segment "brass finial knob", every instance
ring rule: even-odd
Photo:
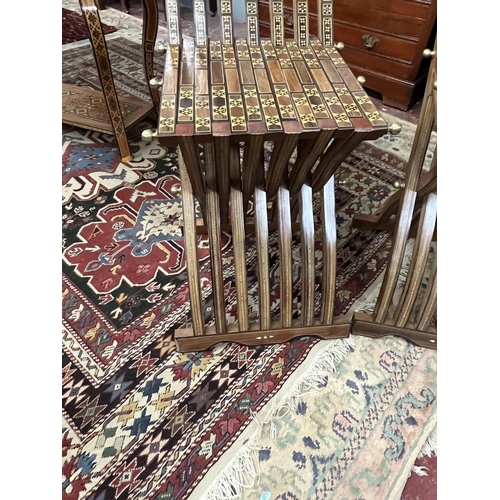
[[[402,181],[396,180],[393,184],[393,186],[397,189],[404,189],[406,184],[404,183],[406,182]]]
[[[436,51],[428,48],[427,48],[423,51],[422,56],[425,58],[433,57],[436,55]]]
[[[146,129],[142,132],[141,136],[143,141],[149,144],[150,143],[154,142],[153,141],[157,136],[157,130]]]
[[[434,81],[433,86],[434,89],[437,90],[437,81],[438,80]]]
[[[335,49],[339,51],[343,50],[344,48],[344,43],[342,42],[338,42],[334,44]]]
[[[163,79],[159,77],[155,77],[151,79],[149,83],[150,83],[151,87],[155,88],[159,88],[163,83]]]
[[[172,194],[176,195],[181,193],[182,192],[181,185],[179,184],[174,184],[171,188],[170,190]]]
[[[156,49],[156,51],[160,54],[165,54],[167,50],[167,46],[162,42],[161,41],[157,44]]]
[[[357,77],[357,81],[362,85],[364,85],[366,82],[366,78],[363,76],[361,75]]]
[[[395,123],[391,123],[388,128],[390,134],[394,135],[398,135],[401,132],[402,128],[401,124],[394,122]]]

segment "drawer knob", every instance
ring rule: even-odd
[[[344,43],[342,42],[336,42],[338,43],[334,43],[334,48],[338,51],[340,51],[344,49]]]
[[[290,14],[285,14],[284,17],[284,23],[286,26],[293,27],[293,16]]]
[[[368,48],[372,48],[376,46],[380,41],[379,38],[371,34],[363,34],[362,37],[363,42],[364,40],[364,45]]]
[[[401,131],[402,130],[402,126],[400,123],[394,122],[389,125],[388,130],[391,135],[398,135]]]
[[[143,141],[148,144],[152,143],[155,138],[157,137],[157,130],[146,129],[142,132],[141,136]]]
[[[436,91],[437,90],[437,80],[433,82],[433,87]]]
[[[423,51],[422,55],[424,58],[428,58],[433,57],[436,55],[436,51],[435,50],[431,50],[428,48],[427,48]]]
[[[404,189],[406,185],[405,182],[405,181],[396,180],[393,184],[394,188],[399,189]]]
[[[366,82],[366,78],[363,76],[361,75],[357,77],[357,81],[362,85],[364,85]]]

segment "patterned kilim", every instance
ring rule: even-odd
[[[66,128],[63,137],[62,194],[62,404],[63,500],[198,499],[197,485],[238,452],[233,443],[254,420],[253,416],[274,398],[283,396],[282,389],[298,369],[309,366],[326,344],[307,336],[285,344],[252,348],[223,343],[203,353],[179,354],[172,339],[174,330],[190,321],[190,311],[182,230],[182,209],[178,191],[180,183],[176,150],[162,148],[158,143],[144,144],[137,137],[149,124],[141,124],[129,135],[134,161],[122,163],[113,137],[98,133]],[[377,210],[394,190],[393,181],[404,179],[402,171],[414,130],[409,124],[397,138],[387,137],[360,146],[343,164],[338,176],[343,182],[337,187],[338,267],[337,314],[347,312],[384,269],[391,244],[387,234],[353,230],[350,223],[355,212]],[[130,39],[116,36],[108,44],[119,94],[148,98],[142,74],[140,47]],[[99,85],[88,44],[63,51],[63,81],[93,86]],[[226,235],[223,242],[227,313],[234,320],[236,303],[230,235]],[[211,280],[206,237],[200,239],[200,263],[207,319],[211,318]],[[249,236],[247,249],[250,286],[250,307],[256,311],[255,244]],[[272,270],[272,311],[279,308],[276,234],[270,241]],[[300,280],[295,275],[296,307],[300,301]],[[376,364],[378,355],[367,350],[367,363]],[[294,242],[294,256],[299,264],[299,244]],[[347,358],[351,353],[347,341],[342,341]],[[318,270],[321,265],[321,246],[318,242]]]

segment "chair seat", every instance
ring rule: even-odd
[[[62,122],[67,124],[113,135],[114,131],[109,113],[103,93],[100,91],[85,87],[62,83]],[[124,121],[125,128],[128,129],[150,114],[153,109],[153,104],[138,99],[125,97],[119,97],[120,107]]]
[[[300,134],[302,139],[313,138],[320,130],[333,130],[335,138],[345,138],[358,131],[366,134],[365,139],[374,139],[387,132],[387,124],[336,49],[332,46],[324,47],[319,40],[311,37],[309,45],[302,49],[291,39],[281,48],[274,47],[270,39],[261,39],[259,45],[249,45],[245,38],[235,39],[233,45],[224,45],[218,40],[210,40],[207,46],[196,46],[185,39],[182,46],[174,45],[167,46],[158,132],[158,138],[165,144],[178,144],[178,136],[193,136],[197,142],[211,142],[214,137],[231,135],[234,140],[244,141],[251,135],[265,134],[266,140],[278,140],[288,133]]]

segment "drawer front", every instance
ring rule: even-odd
[[[388,34],[410,36],[417,42],[428,24],[433,22],[428,17],[434,17],[429,5],[421,2],[414,2],[416,5],[424,7],[414,15],[391,11],[386,7],[385,9],[373,8],[370,3],[363,2],[358,0],[353,0],[346,3],[342,3],[337,1],[334,4],[334,30],[335,28],[335,22],[344,22],[362,27],[374,29]],[[411,1],[406,3],[413,5]]]
[[[351,6],[355,12],[360,12],[364,10],[385,11],[390,12],[395,15],[401,17],[405,17],[425,19],[428,15],[428,11],[436,0],[334,0],[334,13],[343,9],[347,6]]]
[[[364,50],[358,50],[346,45],[341,54],[343,58],[348,65],[353,65],[359,68],[364,68],[378,74],[387,75],[398,79],[411,80],[415,78],[418,70],[418,66],[381,56],[372,53],[368,53]]]
[[[335,41],[342,41],[345,45],[367,53],[367,55],[375,54],[383,57],[387,57],[403,63],[412,64],[417,56],[417,43],[412,39],[393,36],[378,31],[347,24],[339,21],[334,26]]]

